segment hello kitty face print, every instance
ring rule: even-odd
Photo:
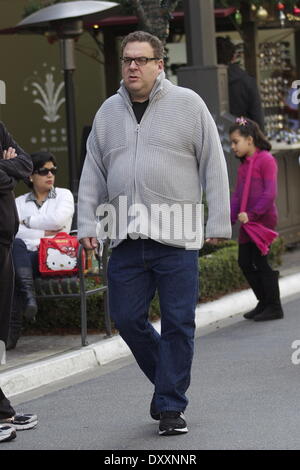
[[[48,248],[46,262],[48,269],[55,271],[67,270],[71,270],[75,268],[77,264],[77,260],[75,250],[75,248],[71,248],[67,247],[70,249],[63,253],[57,249],[52,248]]]

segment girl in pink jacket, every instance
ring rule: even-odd
[[[283,318],[283,312],[280,300],[279,286],[278,282],[279,272],[273,271],[268,262],[267,254],[263,256],[255,244],[249,237],[243,227],[248,221],[254,221],[271,229],[275,228],[278,217],[275,201],[277,194],[277,162],[270,152],[271,146],[256,123],[242,117],[237,119],[235,124],[230,129],[231,147],[235,155],[241,162],[238,172],[237,184],[231,199],[231,220],[233,225],[237,220],[241,223],[239,235],[239,252],[238,263],[249,284],[258,300],[257,306],[243,316],[247,319],[252,319],[256,321],[263,321]],[[244,212],[240,212],[243,191],[250,162],[254,158],[248,201]]]

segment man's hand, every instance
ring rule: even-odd
[[[239,221],[244,224],[245,223],[247,223],[249,221],[248,216],[246,212],[241,212],[240,214],[239,212],[238,219]]]
[[[17,155],[17,154],[14,148],[13,147],[9,147],[8,149],[3,151],[3,159],[7,159],[8,160],[16,157]]]
[[[205,243],[207,243],[211,245],[217,245],[221,243],[222,243],[228,239],[224,238],[207,238],[205,241]]]
[[[85,249],[89,250],[93,250],[98,247],[99,244],[96,238],[94,237],[86,237],[79,240],[79,241],[83,246]]]

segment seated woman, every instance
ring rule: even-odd
[[[69,233],[74,212],[74,199],[71,191],[67,189],[54,187],[55,177],[57,170],[55,157],[51,153],[45,152],[38,152],[31,155],[33,163],[33,172],[28,183],[31,191],[15,199],[20,221],[19,230],[14,241],[12,250],[15,273],[15,285],[13,307],[11,315],[9,336],[6,349],[14,349],[21,334],[22,320],[22,314],[29,319],[33,319],[38,311],[35,296],[33,279],[38,275],[38,250],[41,238],[54,236],[61,231]]]

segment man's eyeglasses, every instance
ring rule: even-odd
[[[33,172],[36,173],[42,176],[47,176],[50,171],[53,174],[51,175],[56,175],[57,171],[57,167],[54,167],[50,168],[41,168]]]
[[[144,66],[150,61],[156,60],[160,60],[160,59],[155,57],[151,58],[145,57],[138,57],[134,58],[128,57],[121,57],[120,59],[122,63],[122,64],[127,66],[131,65],[132,61],[134,61],[137,66]]]

